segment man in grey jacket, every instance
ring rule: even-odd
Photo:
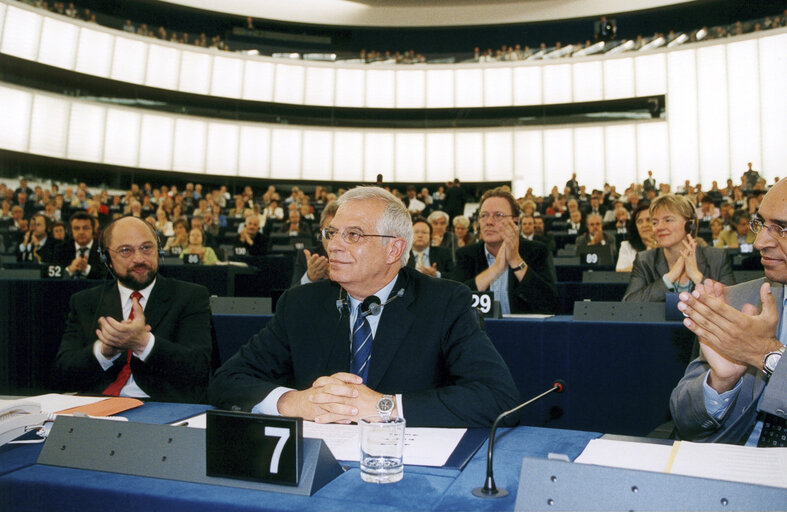
[[[787,363],[781,362],[787,339],[787,322],[783,322],[784,286],[787,278],[787,182],[775,185],[765,196],[758,213],[752,218],[751,228],[757,235],[754,245],[761,253],[766,278],[726,288],[719,283],[708,280],[690,293],[681,293],[679,308],[687,317],[683,323],[698,336],[701,344],[701,356],[689,364],[684,376],[673,391],[670,404],[678,435],[689,440],[743,444],[754,446],[785,446],[787,439]]]

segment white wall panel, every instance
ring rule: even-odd
[[[41,94],[34,96],[30,129],[29,151],[38,154],[61,158],[66,155],[66,146],[69,130],[70,104],[55,97]]]
[[[232,176],[237,174],[238,166],[238,158],[239,154],[237,150],[239,146],[240,127],[234,123],[214,122],[208,122],[207,147],[205,172],[209,174],[228,175]]]
[[[114,36],[104,32],[82,27],[79,33],[79,40],[76,61],[75,70],[79,72],[96,76],[105,77],[109,76],[112,68]]]
[[[574,64],[572,73],[573,101],[577,102],[594,101],[598,101],[603,100],[603,70],[601,62],[597,61],[592,61]]]
[[[177,89],[180,57],[180,51],[168,46],[161,46],[154,44],[149,44],[148,56],[145,79],[145,84],[152,87],[175,90]]]
[[[425,180],[425,146],[426,142],[424,133],[402,131],[395,134],[395,177],[396,181],[405,182],[421,182]]]
[[[758,45],[756,39],[727,45],[727,79],[729,86],[728,94],[730,145],[730,152],[729,159],[731,164],[730,175],[736,182],[738,177],[735,169],[746,169],[746,163],[757,159],[761,152],[759,81],[751,78],[758,76],[759,66]],[[715,178],[721,182],[728,176],[717,173]],[[783,62],[787,66],[787,59]]]
[[[243,82],[243,60],[235,58],[217,56],[213,56],[210,91],[210,95],[232,98],[237,98],[241,97],[242,86]]]
[[[571,64],[559,64],[557,65],[547,65],[543,67],[543,99],[545,104],[551,104],[570,103],[572,100],[572,93]]]
[[[271,177],[281,179],[301,179],[302,131],[297,129],[273,128],[272,132],[271,147]]]
[[[635,97],[633,58],[617,58],[604,61],[604,99],[611,99]]]
[[[144,42],[134,39],[125,37],[116,37],[111,73],[111,78],[115,80],[139,84],[144,83],[147,60],[148,44]]]
[[[515,131],[514,136],[514,148],[515,176],[512,188],[516,197],[522,197],[531,186],[536,194],[541,194],[546,188],[544,172],[543,143],[543,131],[536,129]]]
[[[212,74],[211,71],[211,57],[205,53],[186,51],[181,52],[181,68],[179,78],[179,90],[185,92],[203,95],[209,94]]]
[[[78,35],[79,31],[78,27],[74,24],[47,17],[43,21],[41,40],[38,56],[38,62],[52,66],[68,69],[74,69]]]
[[[129,109],[113,108],[109,107],[107,112],[103,162],[110,164],[132,167],[137,166],[139,154],[140,136],[140,130],[142,115]]]
[[[106,110],[105,106],[82,102],[75,102],[71,105],[66,156],[68,159],[96,162],[102,161],[103,157]]]
[[[445,69],[447,70],[430,70],[426,72],[426,108],[450,108],[454,106],[455,100],[455,70]]]
[[[760,49],[759,60],[759,81],[761,89],[762,159],[759,164],[754,157],[750,160],[761,169],[763,174],[771,180],[775,175],[784,178],[787,173],[787,114],[787,93],[787,67],[784,62],[787,54],[787,34],[781,34],[776,36],[763,38],[759,42]],[[740,163],[733,161],[734,169],[742,171]]]
[[[637,56],[634,60],[635,70],[636,96],[642,96],[663,94],[667,91],[666,54],[660,52],[659,54],[645,55]]]
[[[483,77],[484,79],[483,87],[484,93],[484,106],[488,107],[501,106],[508,106],[512,104],[513,95],[512,86],[513,88],[512,68],[508,67],[485,68]]]
[[[361,132],[339,130],[334,133],[334,140],[333,179],[339,180],[339,179],[351,181],[362,181],[364,169],[364,137]]]
[[[561,191],[564,183],[569,180],[573,171],[573,130],[569,128],[561,128],[559,129],[548,129],[544,131],[544,175],[546,176],[547,186],[557,185]]]
[[[636,124],[637,156],[637,183],[643,182],[647,177],[648,170],[652,170],[655,179],[659,182],[666,181],[670,173],[668,124],[664,122],[649,122]]]
[[[305,68],[301,66],[276,64],[274,96],[273,100],[278,103],[283,103],[300,104],[303,102],[304,92]]]
[[[537,105],[542,103],[542,68],[539,66],[522,66],[514,68],[513,72],[514,88],[514,105]]]
[[[395,158],[394,149],[394,137],[393,133],[383,131],[371,130],[364,133],[364,170],[362,178],[363,181],[374,182],[376,178],[377,174],[382,174],[385,181],[391,181],[394,176],[394,162]]]
[[[36,60],[38,52],[41,29],[43,18],[39,15],[27,10],[17,8],[13,6],[8,6],[5,17],[2,45],[0,45],[0,52],[10,55],[29,60]]]
[[[509,130],[503,131],[491,131],[484,134],[484,164],[485,169],[484,176],[485,180],[494,181],[501,181],[510,180],[513,175],[514,164],[513,159],[513,133]]]
[[[696,62],[694,50],[684,50],[668,54],[668,74],[667,117],[669,125],[669,141],[670,149],[671,175],[661,178],[665,181],[682,184],[686,178],[695,183],[699,175],[697,86],[696,77]]]
[[[443,182],[454,180],[455,164],[454,159],[455,151],[454,142],[455,136],[453,132],[443,131],[437,133],[433,132],[426,135],[426,181],[431,182]]]
[[[6,16],[7,8],[6,4],[0,4],[0,42],[2,39],[4,25],[4,21]]]
[[[363,107],[365,104],[365,72],[360,69],[337,69],[336,76],[336,88],[335,101],[336,106],[351,107]]]
[[[271,132],[270,128],[266,127],[251,125],[242,125],[240,129],[240,139],[238,161],[239,175],[254,178],[266,178],[270,177],[270,160]]]
[[[725,48],[721,45],[708,46],[697,50],[697,89],[698,93],[700,179],[702,184],[708,185],[717,176],[728,176],[730,172],[729,151],[728,99],[727,94],[727,68]]]
[[[333,138],[331,130],[310,130],[306,129],[303,134],[303,169],[302,178],[312,180],[331,180],[333,168]]]
[[[396,71],[396,108],[424,108],[426,105],[426,72],[421,70],[409,70],[405,71]]]
[[[455,82],[454,86],[455,92],[455,107],[478,107],[483,105],[483,73],[481,69],[459,69],[455,71]]]
[[[624,187],[636,180],[637,172],[635,129],[633,124],[605,126],[605,146],[606,182]]]
[[[275,67],[272,63],[266,62],[259,62],[251,60],[245,60],[244,65],[243,99],[255,101],[269,102],[273,100],[274,80]]]
[[[33,97],[32,93],[13,88],[5,87],[0,84],[0,120],[0,147],[15,151],[27,151],[28,144]]]
[[[577,174],[580,183],[586,185],[588,191],[595,189],[602,189],[605,181],[604,134],[604,127],[597,126],[595,127],[583,127],[574,129],[574,170]]]
[[[171,170],[172,166],[172,157],[174,138],[174,128],[175,120],[173,116],[150,114],[143,114],[140,136],[139,166],[143,168]]]
[[[455,158],[456,177],[463,181],[479,181],[483,180],[484,174],[484,141],[482,132],[466,131],[460,131],[456,133],[455,140],[456,160]]]
[[[177,117],[175,124],[175,133],[173,155],[173,170],[186,172],[199,173],[204,173],[205,169],[207,122],[203,120],[194,119],[182,117]]]
[[[329,106],[333,105],[334,101],[335,70],[329,67],[310,67],[306,69],[305,88],[305,96],[304,100],[306,104],[313,105]]]
[[[371,108],[395,108],[395,73],[391,70],[377,70],[373,69],[366,72],[366,107]]]

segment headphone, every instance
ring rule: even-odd
[[[371,295],[362,302],[361,312],[362,318],[371,315],[375,316],[381,313],[383,307],[397,298],[402,297],[405,291],[404,288],[400,288],[396,293],[390,296],[385,302],[381,303],[379,298],[374,295]],[[336,307],[341,316],[345,309],[349,309],[347,298],[347,292],[342,288],[340,287],[339,296],[336,302]],[[344,291],[344,297],[341,296]]]
[[[159,257],[163,257],[164,253],[160,237],[160,232],[157,230],[146,221],[138,217],[134,217],[132,214],[115,219],[106,226],[99,237],[97,252],[101,262],[111,274],[115,275],[112,270],[112,262],[107,252],[106,245],[106,238],[111,226],[116,222],[122,219],[129,218],[133,218],[137,219],[145,225],[152,233],[156,241],[157,250]]]
[[[696,209],[692,208],[692,215],[690,218],[686,219],[686,223],[684,225],[685,232],[690,235],[694,236],[697,228],[697,220]]]

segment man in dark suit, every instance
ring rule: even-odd
[[[551,234],[539,234],[536,231],[536,221],[534,215],[524,214],[520,218],[521,234],[525,240],[539,242],[547,246],[548,250],[552,251],[555,243]],[[542,230],[543,228],[543,219],[541,219],[542,223]]]
[[[613,263],[617,261],[617,249],[615,236],[604,232],[602,228],[602,219],[600,215],[590,214],[587,218],[586,224],[587,228],[586,232],[578,236],[575,241],[576,247],[576,252],[578,255],[589,246],[605,246],[609,247],[610,256]]]
[[[169,402],[204,402],[210,371],[212,344],[208,290],[202,286],[166,278],[157,274],[159,245],[152,227],[143,220],[135,217],[124,217],[109,225],[101,238],[107,264],[117,279],[109,283],[74,294],[71,299],[69,317],[56,359],[56,366],[63,388],[84,393],[101,393],[111,396],[130,396]]]
[[[327,241],[320,234],[320,244],[312,251],[305,249],[298,252],[296,258],[293,269],[293,276],[291,286],[296,286],[302,284],[308,284],[320,280],[329,279],[329,266],[327,250]],[[320,230],[330,224],[338,208],[336,201],[331,201],[322,209],[320,220]]]
[[[416,217],[413,221],[413,241],[408,266],[433,277],[448,277],[453,270],[454,263],[449,250],[443,248],[438,246],[431,247],[432,231],[432,226],[424,217]]]
[[[502,314],[517,313],[557,313],[558,301],[554,273],[548,248],[541,243],[522,239],[519,228],[519,207],[513,196],[505,189],[501,187],[488,191],[482,196],[479,211],[479,222],[482,241],[469,245],[457,251],[454,279],[468,285],[471,289],[483,291],[490,290],[495,293],[495,299],[501,303]]]
[[[49,221],[44,215],[39,213],[34,215],[30,220],[30,228],[25,234],[22,242],[17,248],[17,260],[41,263],[45,264],[53,262],[54,254],[54,249],[58,242],[53,237],[49,236]]]
[[[94,238],[97,232],[98,220],[85,212],[76,212],[70,217],[69,222],[71,237],[56,247],[54,257],[54,263],[65,268],[64,277],[96,279],[102,279],[105,275],[105,270],[98,253],[98,246]]]
[[[654,177],[653,179],[653,175],[652,170],[648,170],[648,176],[643,182],[643,189],[646,193],[651,190],[656,190],[656,181]]]
[[[280,298],[273,319],[217,371],[209,390],[211,404],[224,408],[297,417],[324,423],[335,422],[347,423],[378,413],[378,406],[394,401],[393,416],[404,416],[409,426],[476,427],[491,425],[497,415],[518,403],[517,392],[508,369],[486,335],[480,329],[470,302],[469,289],[448,280],[435,279],[403,266],[407,263],[412,239],[412,223],[403,203],[380,187],[358,187],[341,195],[336,215],[324,232],[327,237],[331,279],[289,289]],[[369,302],[383,303],[381,312],[370,314]]]

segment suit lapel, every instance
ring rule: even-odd
[[[341,311],[337,311],[336,302],[332,300],[330,301],[323,301],[324,314],[327,322],[332,322],[336,326],[331,330],[326,330],[326,335],[323,341],[319,342],[323,355],[322,359],[326,365],[325,371],[320,374],[330,375],[338,371],[349,371],[350,357],[350,350],[349,301],[342,307]],[[339,293],[335,294],[330,296],[338,297]],[[347,297],[342,291],[341,296]],[[340,320],[335,320],[338,315]],[[330,289],[339,288],[337,286]]]
[[[156,283],[152,290],[145,307],[145,321],[154,331],[169,309],[169,304],[172,299],[172,289],[171,282],[159,274],[156,279]]]

